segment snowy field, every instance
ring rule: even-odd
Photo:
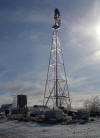
[[[100,138],[100,119],[96,119],[94,122],[90,122],[86,124],[80,125],[81,124],[65,125],[58,125],[42,124],[41,123],[39,124],[32,122],[24,122],[12,121],[0,120],[0,138]]]

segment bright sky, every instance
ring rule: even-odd
[[[13,95],[26,93],[28,96],[28,104],[32,105],[38,103],[42,104],[44,90],[44,86],[46,78],[47,69],[50,49],[52,38],[52,30],[51,28],[54,22],[53,19],[54,9],[57,8],[61,11],[62,23],[61,28],[59,32],[60,43],[63,50],[64,58],[65,65],[68,79],[70,92],[73,106],[82,105],[84,100],[96,95],[100,95],[100,0],[46,0],[0,0],[0,104],[11,103]]]

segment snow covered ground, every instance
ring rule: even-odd
[[[100,138],[100,119],[96,119],[94,122],[90,122],[86,124],[80,125],[81,124],[65,125],[58,125],[42,124],[40,122],[40,124],[32,122],[26,122],[12,121],[0,120],[0,138]]]

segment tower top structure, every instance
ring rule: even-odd
[[[54,13],[54,17],[55,23],[53,27],[51,28],[58,29],[61,25],[61,18],[59,10],[56,8],[55,7]]]

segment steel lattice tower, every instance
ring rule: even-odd
[[[67,78],[65,70],[65,66],[64,63],[62,50],[60,46],[60,42],[58,36],[58,31],[60,27],[61,23],[60,13],[58,9],[55,9],[54,17],[55,23],[53,27],[52,26],[53,30],[53,35],[51,48],[50,53],[49,63],[48,67],[47,78],[45,86],[44,99],[43,104],[46,105],[53,107],[63,107],[70,108],[71,106],[70,98],[69,93],[68,87]]]

